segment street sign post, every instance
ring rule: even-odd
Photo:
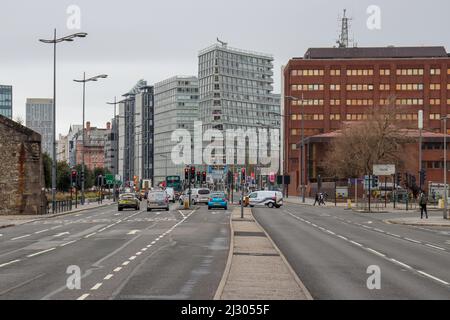
[[[395,174],[395,165],[393,164],[374,164],[373,167],[373,175],[378,176],[386,176]]]

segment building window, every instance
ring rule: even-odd
[[[390,75],[390,69],[380,69],[379,72],[380,70],[380,75]]]
[[[423,99],[415,99],[409,98],[407,99],[397,99],[396,101],[396,105],[423,105]]]
[[[379,90],[382,91],[389,91],[390,89],[390,85],[388,84],[380,84],[379,86]]]
[[[429,119],[432,120],[440,120],[440,114],[438,113],[432,113],[430,114],[429,115]]]
[[[341,72],[340,74],[340,69],[331,69],[330,71],[330,75],[333,76],[340,76]]]
[[[350,91],[372,91],[373,89],[373,84],[347,84],[346,87],[347,90]]]
[[[330,120],[340,120],[340,114],[330,114]]]
[[[340,89],[340,84],[330,84],[330,90],[333,91],[339,91]]]
[[[291,150],[296,150],[297,149],[297,145],[294,143],[295,144],[291,144]]]
[[[438,83],[431,83],[430,86],[430,90],[440,90],[440,84]]]
[[[423,73],[424,69],[413,69],[407,68],[409,69],[397,69],[396,71],[396,75],[423,75]]]
[[[347,69],[346,73],[348,77],[349,76],[369,76],[373,75],[373,69]]]
[[[331,99],[330,101],[330,105],[340,105],[340,99]]]
[[[439,75],[441,74],[441,70],[437,68],[431,68],[430,71],[430,75]]]
[[[406,84],[404,83],[402,84],[396,84],[396,90],[401,91],[410,91],[419,90],[423,90],[423,84],[419,83],[413,84],[414,83],[410,83]]]
[[[296,136],[294,135],[298,135],[298,130],[296,129],[291,129],[291,135]]]
[[[440,99],[430,99],[430,105],[440,105]]]

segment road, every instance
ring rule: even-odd
[[[19,226],[2,229],[0,240],[0,299],[48,299],[52,300],[69,299],[212,299],[220,281],[226,264],[229,246],[229,211],[217,210],[208,211],[203,205],[196,210],[180,211],[177,204],[172,205],[170,211],[146,211],[143,203],[140,211],[126,210],[118,213],[116,204],[50,219],[41,220]],[[81,275],[81,288],[73,288],[78,267]],[[68,281],[72,289],[67,286]]]
[[[254,216],[265,229],[283,253],[314,299],[450,299],[450,230],[441,228],[427,228],[387,224],[382,221],[393,216],[390,214],[376,214],[358,213],[341,208],[329,207],[317,207],[288,204],[279,209],[253,208]],[[377,265],[380,269],[381,288],[369,290],[367,286],[367,280],[372,274],[367,273],[367,267]]]

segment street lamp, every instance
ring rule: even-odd
[[[45,43],[49,44],[53,44],[53,78],[53,114],[52,118],[53,132],[52,168],[52,213],[55,213],[56,189],[56,168],[57,164],[56,153],[56,44],[67,41],[68,42],[72,42],[76,38],[83,38],[87,36],[87,33],[77,33],[66,36],[61,38],[57,38],[56,33],[56,29],[54,29],[54,35],[53,39],[48,40],[44,39],[39,39],[39,41]]]
[[[448,198],[447,191],[447,138],[446,140],[447,134],[447,124],[448,115],[443,116],[439,119],[444,121],[444,208],[443,217],[444,219],[448,219],[447,212],[448,203],[447,196]]]
[[[85,124],[85,87],[87,82],[92,82],[97,81],[102,78],[107,78],[107,75],[104,74],[93,77],[86,79],[86,75],[84,71],[83,75],[83,79],[79,80],[72,80],[75,82],[79,83],[83,83],[83,114],[82,135],[82,142],[83,146],[82,151],[82,182],[81,180],[82,188],[82,193],[81,204],[84,205],[85,201],[85,196],[84,192],[85,186],[85,159],[84,155],[85,151],[85,128],[84,130]]]

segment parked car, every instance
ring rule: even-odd
[[[210,197],[208,203],[208,210],[210,210],[212,208],[222,208],[226,210],[227,210],[228,205],[228,201],[225,193],[223,192],[212,192],[210,195]]]
[[[192,189],[192,193],[191,198],[193,204],[201,203],[208,204],[211,192],[210,189],[204,188],[194,188],[196,189]]]
[[[171,187],[167,187],[165,190],[169,197],[169,201],[173,202],[174,204],[175,202],[175,192],[173,188]]]
[[[147,211],[151,211],[153,209],[164,209],[169,212],[169,197],[167,193],[168,192],[161,190],[163,191],[151,191],[148,193],[147,200]]]
[[[140,208],[140,202],[139,200],[134,193],[124,193],[119,196],[118,207],[118,211],[122,211],[125,208],[134,208],[135,210],[139,210]]]
[[[276,207],[277,208],[281,207],[283,204],[283,197],[281,192],[277,191],[257,191],[250,193],[248,196],[248,200],[250,207],[259,206],[266,206],[270,208]]]

